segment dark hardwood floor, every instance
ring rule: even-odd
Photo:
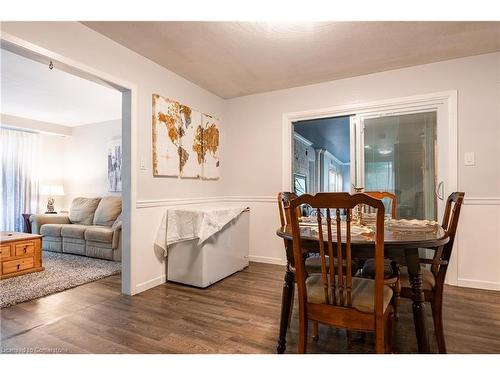
[[[1,310],[1,352],[6,353],[275,353],[279,324],[279,316],[284,267],[254,263],[250,267],[204,290],[170,283],[159,286],[133,297],[120,295],[120,276],[114,276],[56,294]],[[451,287],[445,289],[444,308],[446,337],[449,353],[500,353],[500,292]],[[351,342],[347,343],[344,330],[321,326],[319,342],[309,340],[308,353],[370,353],[374,352],[373,335],[354,333]],[[417,351],[410,301],[402,300],[400,319],[395,325],[394,351],[398,353],[412,353]],[[288,335],[287,353],[296,353],[297,317],[295,313]],[[432,335],[432,350],[437,352],[435,341]],[[433,327],[429,310],[429,326]]]

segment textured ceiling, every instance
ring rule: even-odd
[[[82,22],[87,26],[146,57],[223,98],[231,98],[256,93],[299,86],[449,59],[486,53],[500,50],[500,22],[329,22],[311,23],[197,22],[107,22]]]

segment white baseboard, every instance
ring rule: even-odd
[[[286,261],[280,258],[270,257],[258,256],[250,255],[249,257],[249,261],[259,263],[273,264],[280,265],[286,265]]]
[[[166,275],[162,275],[162,276],[157,277],[147,281],[135,285],[133,292],[132,290],[132,295],[133,295],[137,294],[154,287],[165,283],[166,281]]]
[[[473,288],[480,289],[484,289],[491,290],[500,291],[500,283],[496,282],[482,281],[484,280],[463,279],[459,278],[458,281],[458,286],[463,287]]]

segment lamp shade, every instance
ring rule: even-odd
[[[62,185],[42,185],[40,191],[41,195],[53,197],[54,196],[63,196],[64,194],[64,189]]]

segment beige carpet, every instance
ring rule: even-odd
[[[11,306],[16,304],[45,296],[71,288],[115,274],[120,273],[121,269],[121,263],[112,261],[97,259],[74,255],[44,251],[42,261],[45,270],[40,272],[14,277],[8,279],[0,280],[0,308]]]

